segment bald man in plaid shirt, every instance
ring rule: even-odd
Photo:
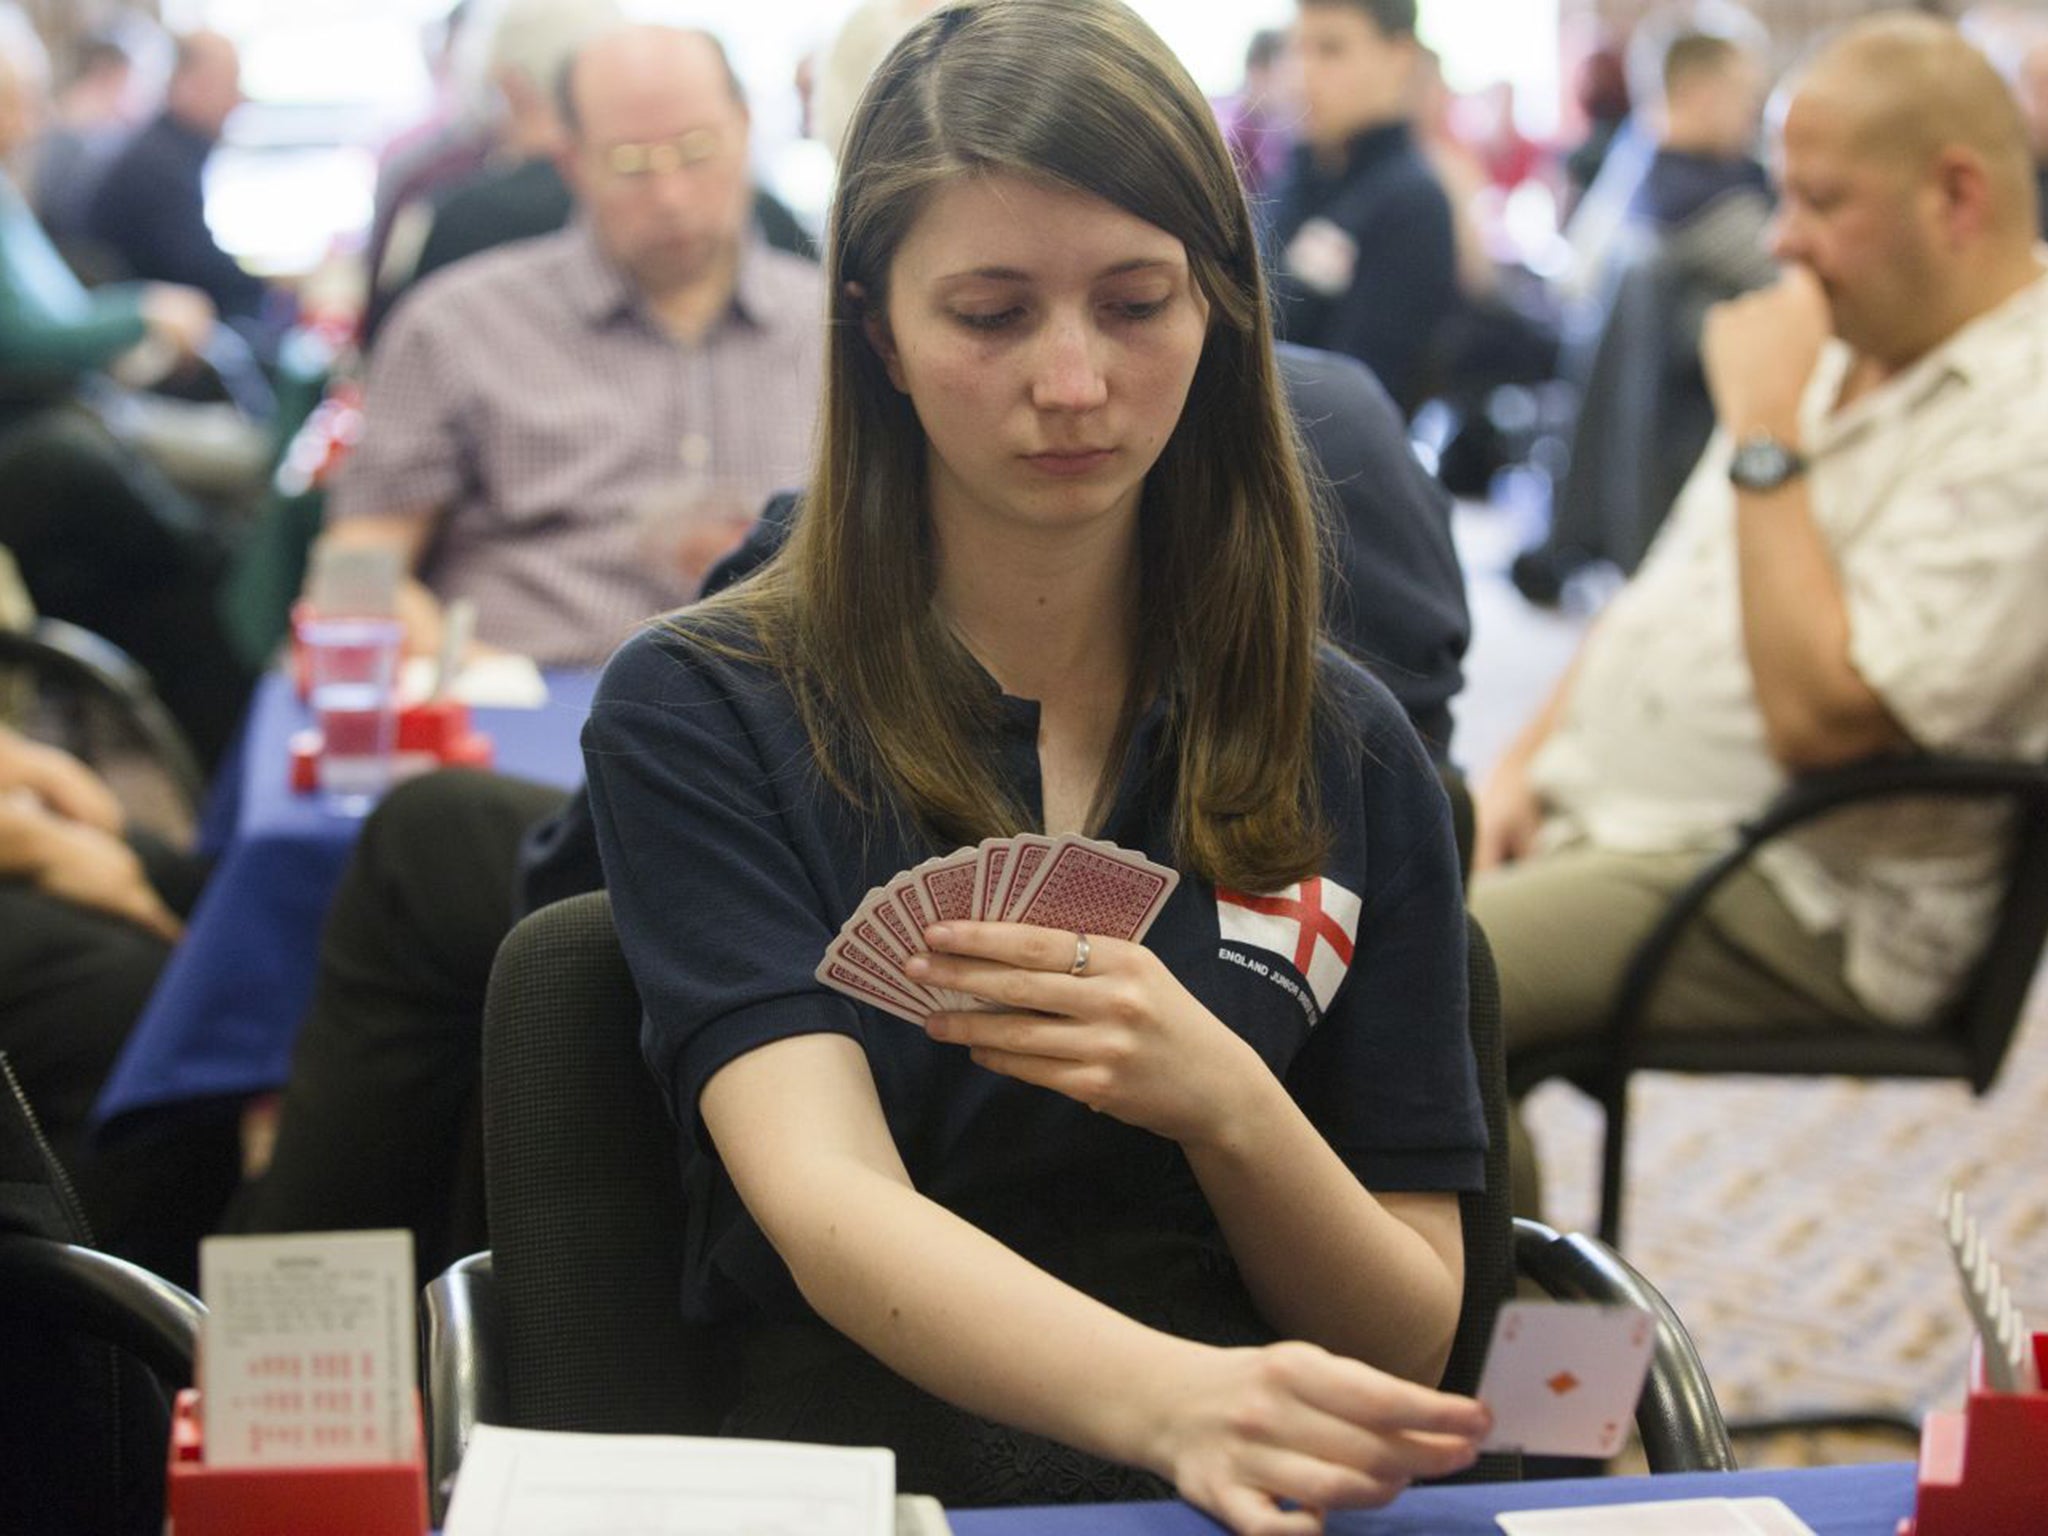
[[[562,162],[580,212],[567,230],[470,258],[423,283],[394,314],[369,372],[363,437],[335,486],[324,545],[394,547],[411,574],[400,599],[412,650],[438,648],[443,603],[464,596],[477,603],[479,640],[555,665],[596,665],[642,619],[690,600],[708,567],[738,540],[769,494],[806,478],[822,359],[822,291],[816,266],[766,246],[752,228],[747,109],[722,48],[702,31],[626,27],[589,42],[563,74],[560,105],[570,141]]]

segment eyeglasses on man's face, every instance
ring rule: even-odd
[[[723,136],[713,129],[701,128],[664,140],[623,143],[597,147],[593,151],[598,161],[613,178],[628,182],[644,180],[677,171],[690,171],[702,168],[717,160],[724,146]]]

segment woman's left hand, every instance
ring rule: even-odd
[[[1087,935],[1086,965],[1076,973],[1080,935],[1016,923],[960,921],[935,925],[924,933],[932,953],[911,958],[906,971],[917,982],[973,995],[1003,1010],[932,1014],[925,1026],[931,1038],[967,1046],[978,1065],[1045,1088],[1185,1145],[1227,1141],[1238,1109],[1270,1074],[1251,1047],[1198,1002],[1151,951],[1138,944]]]

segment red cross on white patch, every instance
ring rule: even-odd
[[[1351,964],[1362,905],[1359,895],[1319,875],[1269,895],[1250,895],[1219,887],[1217,893],[1219,927],[1222,940],[1278,953],[1307,981],[1320,1011],[1326,1013]]]

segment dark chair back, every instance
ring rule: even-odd
[[[191,1295],[132,1264],[96,1250],[68,1176],[53,1154],[6,1059],[0,1052],[0,1385],[0,1531],[102,1532],[118,1536],[152,1536],[163,1529],[164,1483],[172,1392],[191,1384],[202,1309]]]
[[[2048,791],[2023,799],[2018,808],[2010,882],[1985,957],[1956,1006],[1953,1026],[1967,1053],[1971,1086],[1979,1095],[1987,1091],[1997,1076],[2024,1013],[2024,1005],[2048,940]]]
[[[43,617],[23,631],[0,625],[0,674],[26,674],[44,713],[53,715],[59,736],[57,744],[88,760],[97,754],[96,720],[105,720],[116,742],[138,748],[162,775],[184,815],[195,817],[205,788],[204,776],[190,742],[162,704],[144,670],[118,646],[93,633],[63,621]]]
[[[1465,1272],[1460,1319],[1441,1384],[1445,1390],[1469,1395],[1476,1389],[1498,1310],[1514,1291],[1516,1271],[1509,1155],[1509,1114],[1499,984],[1490,946],[1480,926],[1468,917],[1469,1024],[1488,1136],[1484,1190],[1459,1196]],[[1520,1477],[1519,1455],[1488,1453],[1454,1481],[1506,1481]]]
[[[1480,926],[1468,917],[1470,1027],[1489,1139],[1485,1190],[1460,1196],[1465,1270],[1465,1290],[1459,1325],[1442,1381],[1445,1390],[1469,1394],[1477,1384],[1498,1308],[1513,1292],[1515,1267],[1508,1154],[1508,1115],[1499,986],[1490,947]]]
[[[715,1430],[733,1372],[716,1336],[685,1324],[680,1308],[686,1208],[672,1122],[639,1052],[641,1006],[613,932],[608,896],[596,892],[544,907],[520,923],[499,950],[487,997],[483,1043],[483,1109],[487,1202],[501,1329],[503,1379],[510,1422],[519,1427],[586,1431],[704,1433]]]

